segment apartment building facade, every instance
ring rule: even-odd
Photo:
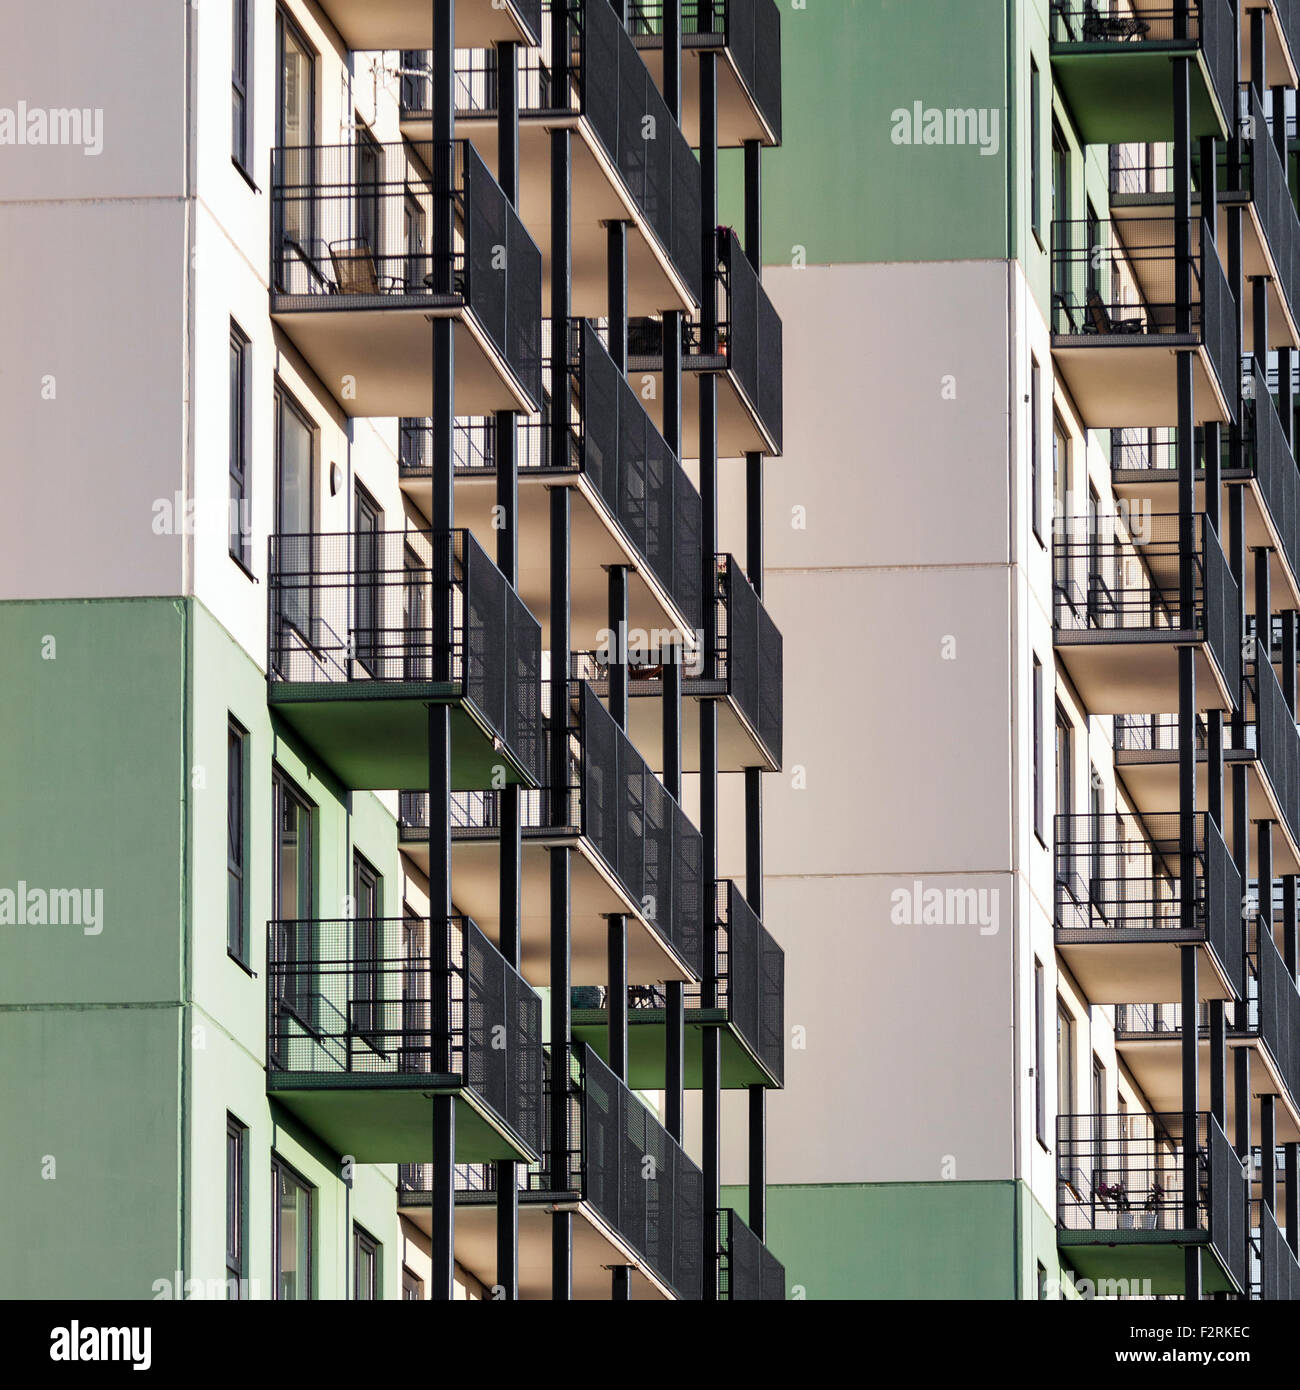
[[[789,423],[783,468],[768,474],[767,597],[788,638],[787,669],[824,676],[790,681],[787,771],[768,798],[767,920],[780,935],[800,922],[788,980],[789,1086],[773,1105],[767,1223],[797,1297],[1035,1298],[1083,1295],[1292,1297],[1297,1249],[1295,768],[1294,405],[1295,105],[1300,16],[1286,3],[861,2],[785,14],[786,140],[766,172],[768,284],[786,326]],[[1268,660],[1253,643],[1269,624]]]
[[[737,1299],[784,1297],[783,1269],[764,1239],[767,1092],[784,1080],[783,952],[763,922],[763,776],[782,767],[782,635],[764,606],[761,542],[724,549],[724,512],[761,539],[764,459],[782,451],[781,324],[761,279],[762,152],[781,141],[781,16],[772,0],[556,5],[547,0],[237,0],[205,7],[163,0],[108,10],[77,2],[13,22],[0,69],[10,92],[0,232],[11,258],[0,390],[11,429],[0,553],[0,626],[6,651],[0,842],[0,1225],[25,1259],[5,1264],[6,1297]],[[720,151],[743,162],[741,232],[719,215]],[[721,1163],[734,1150],[746,1167],[745,1217],[722,1205]],[[723,1095],[744,1097],[745,1132],[724,1138]],[[735,840],[742,860],[724,876],[722,846]]]

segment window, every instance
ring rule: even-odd
[[[1092,1061],[1092,1087],[1091,1106],[1092,1114],[1097,1117],[1098,1133],[1100,1138],[1100,1118],[1106,1114],[1106,1071],[1104,1065],[1094,1053]]]
[[[1068,1115],[1075,1114],[1074,1053],[1074,1019],[1058,998],[1057,1031],[1057,1053],[1058,1075],[1057,1079],[1058,1113]]]
[[[1034,535],[1042,542],[1042,518],[1040,472],[1041,436],[1041,415],[1040,411],[1041,369],[1036,359],[1031,359],[1030,388],[1031,419],[1030,442],[1030,466],[1031,516]]]
[[[232,0],[232,157],[237,166],[246,173],[250,173],[252,101],[250,78],[252,70],[252,0]]]
[[[1070,170],[1068,145],[1058,125],[1053,121],[1052,136],[1052,205],[1051,212],[1057,255],[1054,259],[1053,291],[1069,301],[1070,279],[1072,257],[1061,252],[1077,254],[1077,246],[1072,243],[1070,236],[1070,225],[1072,221],[1072,198],[1069,174]]]
[[[355,490],[354,567],[356,578],[355,609],[355,657],[372,677],[382,676],[380,664],[384,654],[381,629],[383,605],[383,564],[382,551],[383,513],[369,493],[358,483]]]
[[[423,1282],[408,1266],[403,1266],[402,1273],[402,1301],[422,1301],[424,1296],[424,1290]]]
[[[1090,902],[1102,908],[1106,900],[1105,886],[1103,882],[1103,844],[1110,842],[1105,817],[1105,801],[1104,788],[1098,769],[1093,765],[1090,770],[1089,810],[1091,821],[1089,840],[1090,844]]]
[[[1041,213],[1042,198],[1041,187],[1041,78],[1037,63],[1031,59],[1030,77],[1030,205],[1032,230],[1041,244],[1043,239]]]
[[[274,1297],[281,1300],[310,1300],[313,1296],[313,1245],[312,1241],[313,1197],[312,1189],[282,1159],[272,1156],[273,1204],[272,1257],[275,1278]]]
[[[315,431],[309,418],[285,391],[277,386],[275,397],[276,544],[285,551],[281,558],[292,572],[305,572],[311,559],[310,540],[313,530],[315,486]],[[313,605],[310,586],[303,585],[282,591],[278,611],[284,623],[299,634],[308,645],[312,644],[311,621]]]
[[[1073,808],[1073,728],[1067,715],[1058,704],[1056,712],[1055,750],[1056,764],[1056,815],[1061,816],[1071,815]]]
[[[362,1228],[354,1223],[353,1229],[354,1299],[361,1301],[374,1301],[380,1299],[380,1244]]]
[[[432,644],[431,627],[431,577],[430,570],[411,547],[405,546],[403,559],[404,678],[409,681],[430,680],[432,671],[430,653]]]
[[[232,719],[228,724],[227,799],[228,857],[228,952],[241,963],[248,964],[247,841],[247,732]]]
[[[428,1072],[431,1068],[431,1039],[429,1031],[429,961],[426,924],[410,907],[404,907],[403,926],[402,1021],[403,1045],[399,1055],[399,1070],[406,1072]]]
[[[314,142],[315,94],[315,55],[298,29],[283,11],[277,13],[277,40],[279,83],[276,117],[276,144],[281,148],[282,174],[288,185],[303,189],[303,196],[276,202],[277,231],[275,264],[279,267],[282,258],[277,249],[286,243],[303,248],[307,256],[316,257],[320,251],[314,244],[316,203],[312,193],[315,172],[310,151]]]
[[[1048,1300],[1048,1288],[1047,1271],[1045,1267],[1041,1262],[1037,1262],[1037,1298],[1040,1302]]]
[[[1036,1135],[1041,1144],[1048,1146],[1047,1129],[1046,1056],[1045,1021],[1045,970],[1040,960],[1034,960],[1035,1059],[1034,1063]]]
[[[382,1047],[385,1040],[374,1036],[384,1031],[381,1016],[381,882],[380,875],[360,854],[353,852],[353,890],[356,969],[354,983],[357,1028],[364,1034],[370,1035],[375,1046]]]
[[[1041,842],[1045,843],[1043,816],[1042,722],[1043,718],[1043,671],[1039,659],[1034,655],[1033,662],[1032,705],[1033,755],[1033,812],[1035,833]]]
[[[313,808],[291,782],[277,771],[273,777],[273,806],[275,827],[273,885],[273,946],[276,962],[285,966],[304,966],[311,960],[313,901]],[[280,976],[276,1003],[310,1026],[313,995],[303,974],[291,970]]]
[[[363,241],[378,263],[383,250],[381,219],[382,165],[382,150],[374,135],[358,119],[355,149],[356,230],[358,240]]]
[[[228,1113],[226,1147],[226,1245],[227,1297],[234,1300],[243,1298],[246,1286],[245,1250],[246,1246],[246,1156],[247,1128],[237,1119]]]
[[[252,354],[251,342],[232,319],[230,325],[229,434],[229,521],[228,528],[229,554],[247,569],[251,569],[251,540],[249,476],[250,434],[249,398]]]
[[[1070,456],[1069,437],[1059,418],[1054,418],[1052,467],[1053,471],[1053,490],[1054,530],[1059,532],[1063,519],[1069,514],[1070,478]]]

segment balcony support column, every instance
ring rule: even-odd
[[[632,1288],[631,1284],[632,1266],[613,1266],[611,1270],[611,1301],[632,1301]]]
[[[1174,238],[1176,329],[1182,334],[1191,333],[1193,290],[1191,175],[1190,97],[1190,58],[1176,57],[1171,62],[1173,81],[1173,139],[1171,152],[1174,199]]]
[[[1268,278],[1264,276],[1249,277],[1252,293],[1252,333],[1253,339],[1252,352],[1262,378],[1267,382],[1268,353]]]
[[[1261,1114],[1260,1135],[1261,1159],[1261,1205],[1276,1215],[1277,1210],[1276,1157],[1276,1095],[1267,1094],[1260,1097]]]
[[[454,1297],[455,1273],[454,1237],[455,1223],[455,1095],[434,1095],[432,1103],[431,1250],[430,1301],[452,1301]],[[431,932],[437,929],[436,923],[430,922]],[[441,991],[447,993],[445,979]]]
[[[764,548],[763,517],[764,455],[759,452],[748,452],[746,456],[746,574],[758,598],[763,599]]]
[[[1237,330],[1235,340],[1239,346],[1244,343],[1244,297],[1243,209],[1235,204],[1226,208],[1227,228],[1227,272],[1229,289],[1232,297]],[[1239,472],[1244,468],[1244,446],[1241,413],[1238,409],[1237,420],[1229,424],[1229,468]],[[1230,141],[1228,146],[1230,161],[1234,156],[1240,164],[1240,137]],[[1229,491],[1230,507],[1233,495],[1238,490],[1234,488]],[[1235,185],[1240,186],[1239,173]]]
[[[748,1226],[758,1238],[765,1241],[766,1207],[766,1088],[760,1084],[750,1084],[749,1089],[749,1189]]]
[[[1210,1113],[1225,1132],[1227,1125],[1227,1070],[1226,1009],[1224,1000],[1211,1000],[1209,1006]]]
[[[627,732],[629,709],[629,676],[630,654],[628,648],[628,568],[624,565],[612,565],[607,568],[608,626],[611,643],[608,660],[608,706],[610,715],[619,729]]]
[[[1205,713],[1207,736],[1207,809],[1210,820],[1222,832],[1224,824],[1224,771],[1223,718],[1222,711],[1212,710]]]
[[[1277,407],[1283,433],[1294,455],[1296,444],[1294,426],[1295,415],[1293,369],[1293,349],[1281,346],[1278,350],[1278,398]]]
[[[513,208],[518,206],[519,178],[519,159],[518,44],[514,42],[502,42],[497,44],[498,93],[497,126],[498,146],[497,181]]]
[[[1292,1142],[1284,1145],[1285,1168],[1284,1185],[1284,1214],[1287,1242],[1293,1254],[1300,1255],[1300,1144]]]
[[[1293,717],[1296,713],[1297,679],[1297,620],[1300,615],[1289,609],[1281,614],[1281,657],[1282,665],[1281,690],[1289,712]]]
[[[570,1045],[572,1034],[571,990],[571,850],[566,846],[550,850],[550,1050],[551,1084],[548,1100],[551,1142],[547,1160],[552,1191],[568,1190],[570,1128],[569,1105]],[[573,1251],[573,1213],[556,1211],[552,1215],[552,1301],[571,1301],[572,1295]]]
[[[747,140],[744,145],[745,236],[744,249],[747,258],[761,280],[762,268],[762,146],[759,140]]]
[[[1228,522],[1228,561],[1238,595],[1237,606],[1240,632],[1246,632],[1246,538],[1244,488],[1233,487],[1228,490],[1229,511]],[[1234,747],[1244,747],[1246,721],[1244,701],[1239,690],[1237,704],[1231,717]],[[1240,426],[1235,424],[1232,428],[1233,447],[1239,451],[1241,442]],[[1234,790],[1238,790],[1236,773],[1243,770],[1234,768]],[[1239,862],[1238,867],[1245,881],[1247,870]]]
[[[665,1129],[676,1142],[682,1143],[684,1128],[684,1064],[685,1030],[684,984],[678,980],[666,983],[665,1112]],[[663,697],[663,779],[666,790],[680,802],[682,789],[681,728],[682,688],[682,668],[679,645],[672,643],[664,654]]]
[[[1250,1080],[1250,1048],[1240,1047],[1233,1050],[1234,1068],[1234,1110],[1235,1122],[1234,1149],[1243,1164],[1250,1165],[1252,1152],[1252,1100]]]
[[[681,59],[682,55],[681,36],[681,0],[663,0],[663,96],[674,121],[681,124]]]
[[[628,343],[628,289],[627,222],[619,220],[607,222],[607,314],[608,352],[621,373],[625,375],[627,371]]]
[[[608,1060],[610,1069],[624,1085],[628,1085],[628,996],[627,919],[625,915],[613,914],[607,917],[608,935],[608,979],[607,998],[608,1036]]]
[[[746,846],[745,865],[746,871],[745,896],[748,903],[758,917],[762,919],[764,895],[762,769],[754,767],[745,769],[745,804]]]
[[[1194,1230],[1200,1225],[1199,1135],[1199,1026],[1198,954],[1195,946],[1185,946],[1180,949],[1181,971],[1181,1031],[1183,1155],[1183,1224],[1185,1229]],[[1186,1249],[1185,1272],[1185,1296],[1190,1302],[1201,1298],[1201,1272],[1200,1249],[1194,1246]]]
[[[663,432],[665,441],[675,458],[680,459],[682,451],[682,335],[683,315],[679,309],[663,312],[662,321],[663,392]]]
[[[1254,8],[1249,11],[1249,38],[1251,65],[1251,85],[1262,107],[1267,84],[1266,52],[1266,24],[1268,11],[1264,8]]]
[[[1293,983],[1297,980],[1297,885],[1299,881],[1295,875],[1287,875],[1282,878],[1283,960],[1289,976]]]

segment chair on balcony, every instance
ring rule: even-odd
[[[1101,15],[1094,0],[1086,0],[1083,25],[1083,38],[1085,42],[1100,41],[1119,41],[1124,42],[1143,39],[1150,31],[1150,24],[1136,16]]]
[[[1146,321],[1144,317],[1118,319],[1112,316],[1097,290],[1093,289],[1087,293],[1087,320],[1083,325],[1085,333],[1100,335],[1139,334],[1146,332]]]
[[[376,295],[399,292],[403,289],[403,283],[399,278],[380,275],[374,250],[366,238],[354,238],[328,244],[334,271],[336,293],[350,295]]]

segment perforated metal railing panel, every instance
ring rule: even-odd
[[[710,1007],[726,1009],[729,1021],[777,1086],[784,1082],[784,953],[753,911],[737,884],[728,880],[715,884],[717,994]],[[686,1004],[688,1008],[706,1007],[707,986],[687,985]]]
[[[783,1265],[732,1209],[724,1209],[717,1212],[719,1245],[719,1292],[722,1299],[729,1301],[782,1301],[785,1297],[785,1273]]]
[[[773,763],[779,768],[783,751],[783,639],[734,556],[725,556],[720,574],[721,610],[718,623],[719,677],[727,682],[730,693],[761,740]]]

